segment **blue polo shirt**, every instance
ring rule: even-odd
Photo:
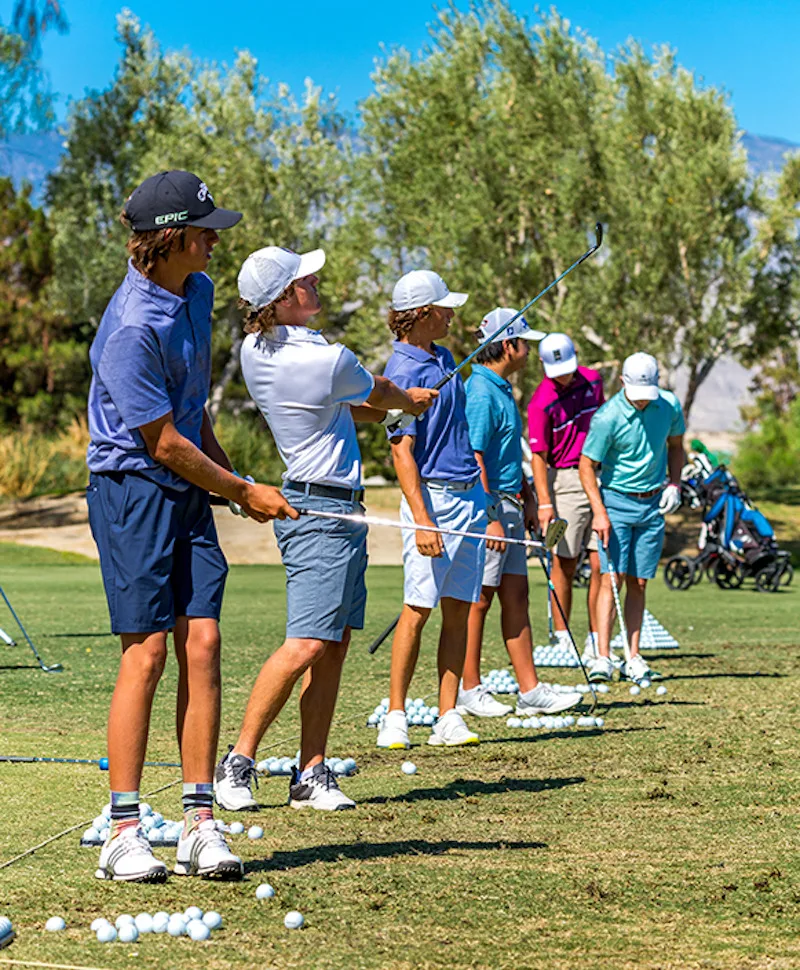
[[[126,277],[107,306],[89,353],[93,374],[88,403],[90,442],[86,460],[91,472],[138,471],[157,482],[181,490],[189,487],[189,483],[153,459],[149,454],[138,428],[172,412],[176,430],[199,448],[204,408],[208,397],[211,375],[211,319],[214,291],[212,280],[204,273],[191,274],[186,280],[185,297],[177,296],[144,277],[129,263]]]
[[[654,490],[662,485],[667,473],[667,438],[685,434],[685,422],[681,406],[674,394],[668,390],[660,389],[658,398],[639,411],[628,400],[623,389],[597,410],[593,418],[581,453],[602,465],[600,477],[602,486],[622,492],[644,492]]]
[[[482,453],[491,490],[518,494],[522,486],[522,449],[521,444],[522,420],[513,395],[513,389],[510,382],[486,366],[475,364],[472,369],[472,374],[466,382],[466,409],[472,450]]]
[[[470,442],[466,411],[466,396],[463,382],[459,374],[440,389],[439,397],[426,412],[392,437],[407,435],[415,438],[413,453],[421,478],[455,482],[471,482],[479,478],[479,470]],[[417,387],[431,388],[444,376],[455,368],[455,361],[449,350],[433,344],[433,355],[421,348],[395,340],[392,353],[383,374],[402,388]]]

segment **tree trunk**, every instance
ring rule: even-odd
[[[694,361],[690,364],[688,384],[683,403],[683,410],[685,420],[688,426],[690,413],[701,385],[706,380],[717,361],[716,357],[711,357],[700,361]]]

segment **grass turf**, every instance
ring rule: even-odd
[[[669,694],[658,699],[652,689],[633,699],[624,686],[612,686],[604,730],[512,731],[501,721],[481,722],[479,748],[446,750],[425,747],[426,729],[411,729],[416,776],[401,774],[402,753],[378,752],[363,719],[387,692],[389,648],[369,658],[365,646],[390,621],[400,603],[400,569],[371,568],[367,630],[354,637],[331,738],[330,754],[356,757],[361,772],[343,785],[358,802],[357,811],[326,816],[285,808],[286,780],[265,779],[258,792],[264,809],[243,821],[265,826],[263,841],[232,838],[248,869],[244,884],[221,885],[173,877],[165,887],[106,884],[93,878],[97,851],[78,847],[79,830],[0,872],[0,913],[11,917],[19,938],[1,958],[108,968],[129,967],[133,956],[144,967],[398,968],[441,967],[788,968],[800,965],[796,921],[800,891],[797,857],[797,593],[722,592],[705,583],[685,593],[670,593],[659,579],[651,585],[650,608],[681,643],[682,651],[657,657]],[[0,548],[3,585],[47,662],[62,661],[65,673],[45,675],[34,666],[27,647],[0,647],[0,754],[100,758],[118,651],[109,629],[98,568]],[[73,823],[92,820],[107,799],[106,775],[91,766],[0,764],[0,863]],[[238,567],[231,570],[223,618],[224,654],[223,744],[233,739],[259,662],[281,641],[284,614],[282,570],[276,567]],[[99,945],[87,926],[97,915],[182,910],[191,903],[222,912],[226,927],[205,944],[149,935],[133,945]],[[176,666],[171,662],[157,695],[148,758],[176,760],[172,726]],[[299,719],[294,698],[265,738],[261,753],[295,754]],[[412,693],[431,697],[435,687],[434,628],[427,634]],[[486,668],[506,665],[495,616],[491,617],[484,656]],[[147,799],[164,815],[179,818],[179,786]],[[535,633],[544,634],[544,586],[532,572]],[[146,769],[143,793],[175,780],[175,769]],[[282,916],[292,908],[305,913],[306,929],[285,931]],[[63,914],[69,929],[57,935],[44,932],[44,921],[52,914]],[[254,887],[266,879],[277,889],[272,901],[257,902]],[[576,672],[544,671],[546,679],[576,683]],[[13,622],[0,613],[0,625],[12,633]],[[169,864],[175,850],[159,853]]]

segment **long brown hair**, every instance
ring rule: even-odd
[[[260,308],[254,307],[244,299],[239,299],[238,308],[246,310],[244,318],[244,331],[249,334],[265,334],[272,330],[277,323],[276,308],[279,302],[291,296],[294,292],[295,282],[293,281],[278,297],[269,304]]]
[[[431,304],[426,306],[398,311],[390,308],[387,322],[390,329],[398,341],[409,334],[415,324],[427,318],[431,311]]]
[[[166,260],[171,250],[183,251],[186,244],[186,227],[140,231],[133,231],[126,245],[134,267],[144,276],[149,278],[161,258]],[[120,220],[128,229],[132,228],[124,212],[120,216]]]

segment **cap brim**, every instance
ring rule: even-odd
[[[316,273],[324,266],[326,259],[325,250],[317,249],[300,255],[300,264],[294,278],[296,280]]]
[[[187,225],[218,230],[222,230],[230,228],[236,225],[242,218],[242,213],[231,210],[219,208],[215,208],[212,212],[201,218],[186,223]]]
[[[548,335],[544,332],[528,328],[528,330],[517,335],[519,337],[526,340],[534,340],[539,341]]]
[[[433,301],[431,305],[448,308],[456,308],[462,306],[467,302],[469,295],[465,293],[453,292],[451,291],[444,297],[441,300]]]
[[[653,400],[659,398],[659,389],[657,385],[646,384],[646,385],[632,384],[625,382],[624,386],[626,395],[630,401]]]
[[[577,357],[576,355],[565,360],[551,364],[542,362],[546,376],[553,378],[566,375],[575,372],[578,366]]]

